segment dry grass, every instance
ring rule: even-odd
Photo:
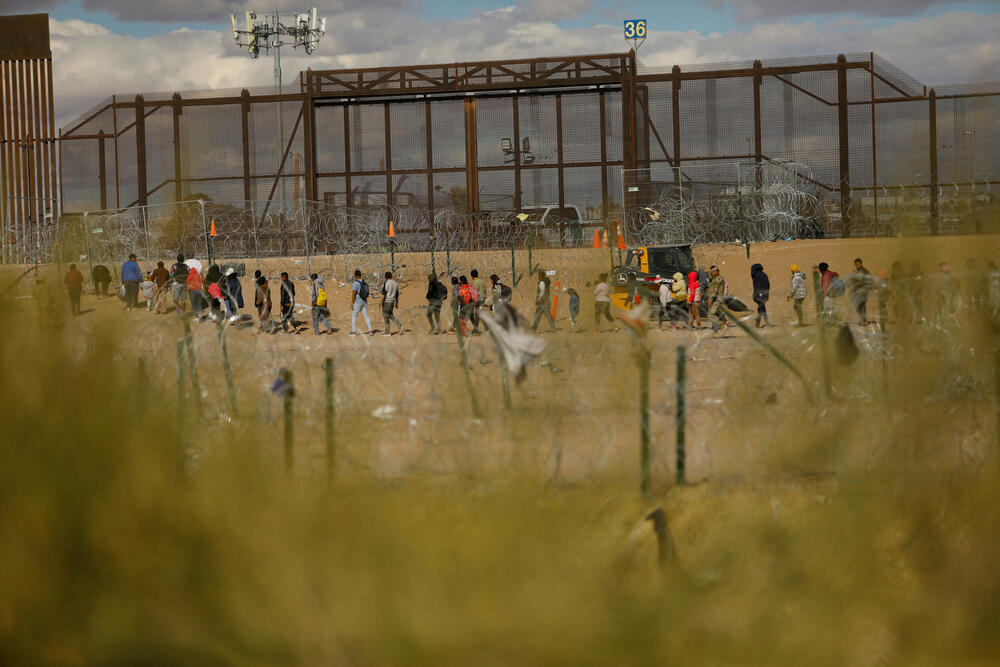
[[[257,360],[259,372],[240,367],[239,418],[195,423],[189,402],[179,410],[171,364],[177,322],[157,321],[159,356],[121,336],[117,314],[81,332],[61,317],[48,317],[35,329],[34,301],[7,301],[0,384],[0,663],[401,664],[990,665],[1000,660],[1000,551],[995,333],[971,318],[953,330],[900,330],[887,391],[874,361],[834,369],[837,400],[808,404],[789,375],[742,338],[700,344],[691,373],[726,402],[694,406],[695,431],[714,423],[711,473],[700,484],[670,485],[671,413],[654,409],[655,495],[646,501],[636,495],[634,408],[635,375],[626,338],[551,337],[550,361],[565,373],[534,368],[509,415],[497,409],[499,384],[495,364],[474,373],[474,384],[490,409],[481,421],[471,420],[454,341],[419,337],[415,362],[381,385],[403,413],[393,422],[371,420],[372,401],[359,390],[410,353],[376,351],[361,365],[339,341],[308,351],[269,348],[250,335],[232,337],[233,358]],[[286,478],[280,464],[280,410],[260,385],[286,360],[299,378],[296,475]],[[322,475],[322,357],[338,358],[338,478],[330,485]],[[656,567],[655,543],[641,517],[652,504],[665,507],[679,562],[664,574]],[[225,405],[211,330],[199,330],[197,346],[209,406]],[[813,331],[771,339],[815,378],[820,370]],[[665,368],[662,391],[670,391],[672,340],[654,339],[654,356]],[[406,426],[436,397],[444,406],[431,425]],[[148,360],[145,381],[136,370],[136,352]],[[477,338],[473,364],[490,349]],[[610,459],[597,466],[605,441],[612,445]],[[604,410],[606,431],[588,415]]]

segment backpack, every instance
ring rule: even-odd
[[[328,302],[328,298],[327,293],[323,286],[317,284],[317,288],[316,305],[319,307],[326,307]]]
[[[437,299],[443,300],[447,299],[448,295],[448,291],[446,286],[440,282],[436,282],[434,294]]]
[[[834,277],[829,286],[827,291],[827,295],[833,297],[839,297],[844,295],[846,291],[845,283],[838,277]]]
[[[507,284],[502,284],[500,290],[500,295],[501,299],[507,300],[511,299],[512,295],[512,290]]]
[[[189,272],[189,268],[184,262],[179,264],[175,265],[174,282],[180,284],[186,285]]]
[[[360,280],[360,287],[358,291],[358,295],[363,301],[367,301],[370,295],[370,289],[368,284],[364,280]]]

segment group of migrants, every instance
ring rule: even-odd
[[[893,262],[891,273],[882,269],[874,276],[857,257],[853,271],[842,277],[824,261],[812,268],[818,275],[822,299],[821,322],[846,321],[845,312],[854,312],[861,327],[875,322],[885,330],[891,305],[895,321],[921,323],[931,319],[940,323],[954,318],[962,305],[971,309],[1000,308],[1000,270],[991,260],[982,271],[974,258],[967,259],[964,280],[953,273],[948,263],[940,263],[938,276],[925,276],[919,261],[912,261],[908,272],[900,261]],[[154,269],[144,275],[133,253],[122,266],[119,294],[127,310],[139,309],[140,295],[149,311],[159,314],[190,311],[197,320],[240,322],[254,319],[241,313],[245,306],[241,280],[234,266],[212,264],[203,275],[201,261],[180,255],[168,270],[160,260]],[[730,295],[729,284],[714,264],[708,271],[692,271],[656,281],[644,293],[661,330],[666,320],[671,329],[685,328],[700,329],[705,318],[716,335],[725,335],[731,312],[747,309]],[[469,275],[450,276],[450,291],[435,273],[428,275],[426,296],[429,334],[443,334],[442,314],[447,301],[451,315],[449,334],[459,328],[464,335],[478,336],[483,325],[481,313],[511,302],[513,291],[497,274],[489,275],[489,285],[474,268]],[[296,287],[287,272],[281,272],[277,286],[278,312],[273,313],[272,290],[269,279],[257,270],[252,281],[258,326],[262,332],[300,332],[307,323],[294,319]],[[325,278],[313,273],[309,278],[309,306],[314,334],[334,333]],[[380,288],[384,335],[404,334],[404,326],[397,315],[403,290],[391,271],[386,271]],[[358,335],[359,314],[365,323],[368,335],[375,334],[367,306],[372,291],[360,270],[355,270],[350,294],[351,335]],[[538,270],[534,296],[533,332],[544,319],[551,330],[556,330],[553,301],[557,295],[547,272]],[[606,320],[614,332],[619,329],[611,312],[612,292],[607,272],[600,273],[593,288],[594,332],[600,332]],[[767,308],[772,284],[761,263],[751,265],[752,299],[757,308],[755,326],[761,328],[771,325]],[[806,326],[804,303],[810,291],[806,273],[792,263],[786,300],[792,303],[796,317],[795,326]],[[73,315],[79,314],[84,277],[72,263],[65,279]],[[580,295],[569,286],[561,291],[566,295],[571,330],[579,333]],[[113,277],[107,267],[93,267],[92,282],[98,299],[105,297]],[[930,319],[924,306],[927,284],[933,285],[935,310]],[[875,320],[869,318],[869,297],[874,294],[878,302]],[[642,301],[641,296],[629,292],[628,300]]]

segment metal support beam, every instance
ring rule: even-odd
[[[136,145],[138,203],[139,207],[148,205],[147,193],[146,148],[145,121],[144,100],[142,95],[137,95],[135,99],[136,103],[135,113],[136,117],[135,121]]]
[[[393,205],[393,189],[391,172],[392,168],[392,153],[391,130],[390,108],[389,104],[384,104],[384,153],[383,167],[385,171],[385,178],[386,200],[387,205]]]
[[[928,100],[929,104],[928,117],[929,140],[930,176],[930,233],[936,236],[939,232],[939,187],[938,152],[936,109],[936,92],[933,88],[929,91]]]
[[[250,149],[249,128],[249,116],[250,112],[249,93],[248,89],[243,89],[241,93],[241,97],[244,101],[241,105],[241,134],[242,164],[245,206],[250,206],[250,203],[254,200],[251,183]]]
[[[99,147],[99,166],[100,200],[100,208],[103,212],[108,209],[107,198],[107,185],[106,162],[106,151],[105,134],[103,128],[99,133],[98,145]]]
[[[839,158],[840,176],[839,180],[842,236],[846,237],[850,236],[852,229],[849,132],[848,119],[848,99],[846,57],[842,54],[837,56],[838,108],[839,142]]]
[[[562,96],[557,94],[555,103],[556,111],[556,136],[557,152],[558,186],[558,201],[560,208],[565,206],[564,178],[563,151]]]
[[[466,147],[467,205],[469,213],[477,213],[479,209],[478,184],[478,163],[477,140],[476,111],[476,98],[468,97],[464,100],[465,120],[465,133]]]
[[[521,144],[520,131],[519,108],[519,99],[516,95],[511,98],[512,106],[512,115],[514,159],[514,194],[513,205],[515,210],[521,210],[522,206],[521,171]]]
[[[753,64],[754,75],[753,78],[753,113],[754,135],[754,172],[755,192],[760,192],[762,185],[762,175],[761,171],[762,157],[761,101],[762,71],[762,63],[757,59]]]
[[[672,69],[673,78],[671,87],[672,89],[672,132],[674,161],[673,163],[674,181],[678,196],[680,196],[681,180],[681,147],[680,124],[680,110],[679,93],[681,86],[681,68],[675,64]]]
[[[181,104],[181,97],[179,93],[174,93],[172,100],[173,157],[174,177],[174,202],[179,202],[183,201],[183,176],[181,160],[182,151],[181,142],[180,117],[183,111]]]
[[[317,159],[316,148],[316,109],[313,97],[308,97],[303,103],[304,136],[303,140],[305,189],[304,187],[306,201],[311,202],[317,200],[317,168],[316,163]]]
[[[433,158],[432,125],[432,109],[430,101],[425,101],[425,138],[426,158],[427,180],[427,207],[429,211],[431,223],[433,226],[434,207]]]

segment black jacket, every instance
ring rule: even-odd
[[[763,270],[762,264],[756,263],[751,268],[751,275],[753,286],[753,297],[755,301],[764,301],[768,300],[770,287],[769,278]]]
[[[280,299],[280,305],[283,307],[294,304],[295,288],[293,282],[289,280],[287,281],[282,281],[279,283]]]
[[[443,300],[447,299],[448,292],[447,287],[437,280],[435,280],[428,283],[428,288],[426,298],[428,301],[435,300]]]

